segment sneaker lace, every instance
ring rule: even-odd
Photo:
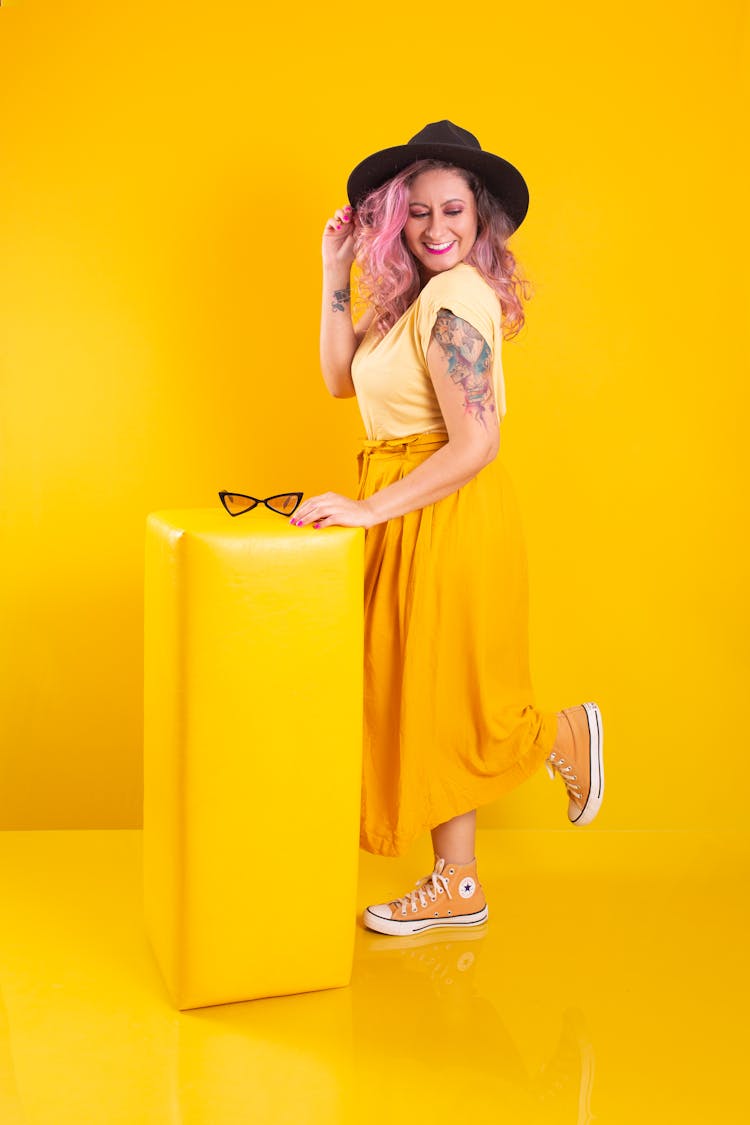
[[[396,909],[400,908],[402,914],[406,914],[409,903],[413,912],[418,909],[417,902],[418,897],[423,908],[427,905],[427,897],[430,901],[435,902],[439,894],[445,893],[452,898],[449,888],[449,879],[445,876],[434,871],[430,875],[417,880],[416,889],[409,892],[404,896],[393,901],[391,905]]]
[[[562,756],[552,751],[546,761],[545,765],[550,778],[554,780],[554,770],[558,772],[562,778],[569,796],[575,801],[583,801],[583,793],[581,787],[577,782],[577,776],[573,771],[573,765]]]

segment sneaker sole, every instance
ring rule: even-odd
[[[580,826],[590,823],[598,812],[602,802],[604,789],[603,752],[603,726],[601,714],[597,704],[593,702],[583,703],[586,713],[589,732],[590,772],[590,782],[588,799],[578,815],[574,817],[569,817],[570,822]]]
[[[486,905],[479,911],[474,913],[455,917],[450,919],[444,918],[431,920],[423,918],[414,921],[382,918],[372,913],[368,906],[363,913],[363,922],[367,928],[383,934],[398,935],[418,934],[430,930],[442,928],[447,928],[456,930],[480,925],[488,919],[488,906]]]
[[[474,941],[482,941],[486,938],[488,930],[486,925],[471,927],[463,927],[451,930],[445,928],[440,932],[433,934],[428,931],[417,935],[378,935],[368,930],[367,947],[367,952],[412,950],[437,944],[444,944],[446,948],[455,944],[469,944]]]

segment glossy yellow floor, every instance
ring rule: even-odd
[[[563,828],[556,832],[479,830],[476,849],[491,915],[481,931],[456,935],[442,931],[416,938],[387,938],[363,929],[358,917],[354,975],[350,987],[176,1013],[170,1005],[142,929],[140,831],[0,832],[0,1121],[5,1125],[252,1125],[417,1122],[495,1123],[730,1123],[747,1121],[748,975],[748,835],[716,832],[601,832]],[[433,865],[427,838],[424,869],[361,852],[359,908],[404,892]],[[272,943],[274,926],[294,926],[301,942],[314,921],[294,918],[294,887],[279,888],[276,916],[261,921]],[[299,856],[299,879],[312,877],[311,854]],[[316,870],[322,902],[337,890]]]

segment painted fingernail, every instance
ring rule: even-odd
[[[340,229],[341,227],[341,223],[338,223],[336,227],[336,229]]]
[[[346,205],[344,208],[344,211],[347,212],[351,212],[352,209],[350,205]]]
[[[320,524],[316,523],[312,525],[314,528],[318,528]]]

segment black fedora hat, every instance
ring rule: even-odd
[[[529,202],[529,193],[527,185],[519,170],[507,160],[482,149],[478,140],[473,134],[447,120],[428,124],[406,143],[377,151],[360,162],[350,174],[347,183],[347,193],[350,203],[355,207],[368,192],[380,186],[398,172],[419,159],[430,158],[444,160],[476,173],[481,177],[489,191],[498,198],[517,229],[527,214]]]

